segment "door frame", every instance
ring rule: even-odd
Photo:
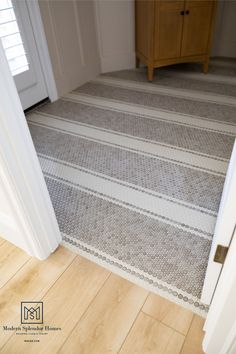
[[[201,300],[203,303],[210,304],[213,296],[214,296],[214,291],[222,270],[222,264],[214,262],[215,255],[217,246],[219,244],[225,247],[229,247],[235,227],[236,221],[235,213],[234,212],[236,208],[236,201],[234,197],[236,194],[236,140],[234,144],[227,172],[222,195],[221,199],[220,206],[217,217],[211,249],[209,257],[208,266],[206,271],[204,283],[202,292],[201,296]]]
[[[229,247],[227,255],[223,266],[216,263],[219,268],[212,272],[209,265],[208,285],[211,289],[211,281],[216,283],[218,275],[219,276],[205,324],[204,329],[206,333],[203,342],[203,348],[207,354],[217,354],[235,353],[236,345],[236,304],[235,300],[236,296],[236,269],[235,265],[236,243],[236,218],[234,213],[236,204],[235,200],[236,190],[236,141],[235,141],[228,169],[216,225],[215,232],[216,241],[211,250],[209,261],[213,262],[214,253],[218,242],[227,247]],[[210,293],[206,287],[206,291],[205,300]],[[219,238],[224,234],[224,239]]]
[[[51,102],[55,101],[59,98],[56,86],[53,70],[49,53],[44,27],[42,19],[38,0],[25,0],[27,6],[32,27],[38,53],[46,86],[48,92],[48,96]]]
[[[3,47],[0,41],[0,187],[3,192],[4,204],[1,205],[0,216],[0,230],[3,234],[1,236],[24,250],[32,256],[42,259],[47,258],[58,246],[62,239],[51,201],[33,143],[13,78],[10,71]]]
[[[236,243],[236,229],[235,229],[226,259],[216,289],[205,324],[204,329],[206,333],[203,342],[203,349],[208,354],[216,354],[214,353],[223,354],[234,354],[236,346],[236,300],[235,302],[236,294],[236,270],[235,265]]]

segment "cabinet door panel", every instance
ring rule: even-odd
[[[154,36],[155,40],[154,47],[154,56],[155,60],[163,59],[176,58],[180,56],[181,52],[181,43],[183,24],[183,20],[184,16],[180,14],[184,9],[184,1],[163,1],[156,1],[155,5],[155,32]]]
[[[192,56],[196,55],[207,54],[208,48],[208,44],[211,27],[213,8],[214,3],[211,1],[187,1],[185,7],[185,12],[183,30],[182,46],[181,51],[181,56]]]
[[[152,41],[153,37],[154,12],[154,5],[155,7],[154,1],[148,0],[149,1],[137,0],[135,2],[135,23],[136,33],[135,37],[136,47],[136,51],[143,55],[143,56],[147,58],[151,55],[153,55]]]

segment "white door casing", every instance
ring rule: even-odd
[[[222,269],[222,264],[214,262],[214,258],[217,246],[217,245],[221,245],[227,247],[230,245],[231,240],[234,230],[236,222],[236,213],[235,215],[236,207],[236,141],[234,145],[229,165],[226,177],[222,196],[215,229],[210,255],[202,292],[201,301],[207,304],[210,304],[213,295]]]
[[[203,349],[206,354],[235,354],[236,352],[236,300],[236,269],[235,265],[236,243],[236,231],[235,229],[231,242],[227,256],[214,294],[204,327],[204,331],[206,332],[203,342]]]
[[[47,189],[26,121],[13,79],[9,69],[3,48],[0,42],[0,195],[4,198],[1,202],[0,213],[0,235],[17,246],[21,248],[31,255],[40,259],[45,259],[56,249],[61,241],[61,236],[55,215]]]

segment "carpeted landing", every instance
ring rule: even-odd
[[[211,65],[209,75],[202,74],[198,65],[179,66],[157,70],[153,83],[147,83],[144,69],[115,72],[103,75],[75,90],[54,103],[46,105],[28,115],[28,122],[57,218],[65,243],[84,256],[142,286],[203,315],[207,312],[208,307],[200,301],[201,293],[219,205],[226,172],[236,132],[236,69],[216,64]]]

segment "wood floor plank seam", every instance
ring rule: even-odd
[[[146,312],[144,312],[141,308],[140,312],[141,312],[152,319],[160,323],[161,323],[172,330],[185,337],[188,335],[186,333],[186,335],[181,332],[177,329],[172,327],[169,325],[165,323],[160,320],[157,319],[153,316]],[[194,319],[192,319],[189,326],[187,333],[189,332],[189,329],[192,323],[192,320]]]
[[[179,354],[181,354],[183,349],[186,337],[187,336],[184,336],[184,340],[181,347]],[[192,323],[192,322],[191,321],[191,323]],[[179,332],[178,331],[178,333],[179,333]]]
[[[189,354],[191,350],[191,354],[204,354],[203,348],[202,346],[204,334],[203,327],[203,323],[200,324],[200,327],[197,322],[201,321],[202,323],[202,319],[198,316],[193,316],[193,318],[190,328],[189,326],[189,331],[186,336],[184,341],[182,350],[180,354]],[[200,331],[202,333],[199,335]]]
[[[126,340],[119,353],[125,353],[129,354],[135,352],[133,353],[138,353],[142,354],[147,353],[151,353],[166,354],[166,348],[169,354],[177,354],[176,349],[174,352],[169,350],[168,348],[172,341],[173,337],[180,336],[182,340],[181,348],[178,348],[178,354],[179,354],[182,349],[185,338],[184,334],[179,333],[165,324],[158,320],[153,318],[140,310],[138,317],[135,322],[133,326],[133,334],[132,332],[127,336]],[[156,339],[155,335],[148,339],[149,333],[143,332],[137,334],[137,331],[135,331],[140,320],[140,316],[143,316],[143,320],[146,318],[147,320],[152,322],[152,328],[154,324],[160,331],[164,329],[170,331],[171,335],[169,337],[165,344],[164,349],[163,346],[161,352],[159,347],[154,349],[153,345],[153,341]],[[137,350],[131,351],[129,342],[132,342],[132,337],[139,342],[139,344],[143,351],[138,347],[134,347]],[[162,333],[158,339],[159,331],[156,333],[158,340],[156,343],[157,347],[160,340],[161,343],[163,339]],[[146,343],[145,348],[147,348],[147,352],[142,345]],[[142,326],[146,327],[145,326],[145,321],[142,322]],[[127,352],[127,346],[130,349]]]
[[[46,295],[47,295],[50,290],[56,283],[61,277],[68,269],[76,259],[80,257],[80,256],[75,254],[75,256],[71,262],[66,268],[55,281],[51,286],[45,293],[41,299],[43,300]]]
[[[142,311],[142,309],[149,295],[149,293],[147,293],[147,295],[145,299],[141,308],[137,314],[129,330],[126,335],[125,339],[123,341],[117,353],[118,354],[121,352],[122,348],[125,343],[127,338],[132,330],[132,328],[133,328],[136,321],[139,315]]]
[[[9,282],[10,280],[11,282],[12,278],[14,278],[21,269],[33,258],[30,258],[24,262],[21,266],[21,267],[17,269],[17,270],[8,280],[4,285],[0,287],[0,290],[4,289],[4,288]]]
[[[184,346],[187,336],[188,335],[194,319],[194,316],[193,316],[191,321],[187,332],[185,336],[183,337],[185,337],[184,340],[180,353],[181,354],[182,354],[182,353]]]
[[[5,242],[5,240],[4,239],[0,239],[0,248]]]
[[[174,331],[172,335],[176,332],[177,333],[183,336],[184,338],[183,342],[180,349],[179,354],[181,354],[181,352],[183,348],[186,336],[185,338],[185,335],[184,335],[176,330],[173,330],[174,329],[172,328],[167,325],[166,326],[171,329]],[[168,342],[169,343],[171,339],[171,337]]]
[[[98,295],[103,288],[104,286],[111,276],[111,271],[103,283],[101,287],[100,287],[95,295],[88,305],[85,310],[81,316],[75,324],[71,330],[68,334],[66,339],[62,342],[61,346],[58,348],[57,353],[59,353],[61,349],[67,341],[72,333],[79,323],[83,318],[87,312],[91,305],[95,300]]]

